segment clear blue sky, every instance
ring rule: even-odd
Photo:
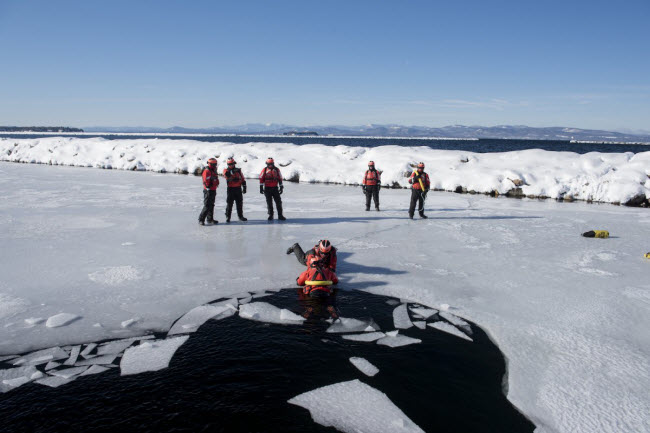
[[[258,122],[303,125],[390,123],[433,126],[518,124],[609,129],[650,130],[650,0],[612,1],[519,1],[305,1],[28,1],[0,0],[0,124],[25,125],[116,126],[129,125],[206,127]]]

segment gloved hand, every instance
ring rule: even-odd
[[[245,183],[242,187],[242,190],[243,194],[246,194],[247,191],[247,187]]]
[[[362,191],[365,195],[366,193],[366,187],[364,184],[362,187]]]
[[[264,185],[260,185],[260,194],[264,194]]]
[[[377,185],[377,189],[380,190],[381,188],[381,184],[378,183]]]
[[[279,194],[283,194],[283,186],[284,185],[280,184],[279,189]]]

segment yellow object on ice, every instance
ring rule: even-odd
[[[421,187],[421,191],[424,192],[425,190],[423,182],[421,177],[417,180],[419,180],[419,183]],[[417,170],[414,170],[414,174],[417,175],[418,175]]]
[[[609,236],[609,232],[604,230],[594,230],[595,236],[597,238],[608,238]]]
[[[307,281],[306,280],[305,285],[312,286],[326,286],[333,285],[333,282],[329,280],[324,280],[326,281]]]
[[[649,252],[645,254],[645,258],[646,258],[650,259],[650,252]]]

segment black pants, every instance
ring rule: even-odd
[[[306,255],[302,248],[299,244],[295,244],[293,248],[293,252],[295,255],[299,263],[306,265]]]
[[[371,199],[374,199],[375,208],[379,209],[379,191],[380,187],[377,185],[371,185],[365,187],[366,202],[366,206],[367,210],[369,208],[371,203]]]
[[[230,219],[232,213],[233,203],[236,202],[236,208],[237,214],[240,219],[243,218],[243,196],[241,187],[227,187],[227,205],[225,214],[228,219]]]
[[[424,216],[424,195],[421,190],[417,189],[412,189],[409,211],[409,216],[413,217],[417,203],[419,214]]]
[[[213,221],[213,216],[216,194],[216,190],[204,190],[204,206],[201,212],[199,217],[199,221],[204,222],[207,216],[208,221]]]
[[[278,187],[265,187],[264,189],[265,199],[266,197],[267,208],[269,216],[273,216],[274,214],[273,205],[273,201],[275,201],[276,208],[279,216],[283,216],[282,202]]]

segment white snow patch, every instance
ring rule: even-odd
[[[379,369],[371,363],[364,358],[358,357],[351,357],[349,360],[353,365],[363,373],[368,376],[372,377],[376,375],[379,371]]]
[[[118,286],[125,282],[141,280],[145,278],[145,274],[137,268],[128,264],[127,266],[107,267],[92,273],[88,274],[88,279],[97,283],[112,286]]]
[[[121,322],[121,327],[123,328],[127,328],[138,322],[139,318],[132,318]]]
[[[25,319],[25,323],[28,325],[33,326],[37,324],[39,324],[45,321],[45,319],[38,317],[37,318],[33,317],[31,318],[29,318]]]
[[[122,358],[120,366],[122,376],[136,374],[149,371],[157,371],[168,367],[171,360],[174,354],[180,346],[186,342],[189,336],[183,336],[179,337],[174,337],[163,340],[148,341],[134,347],[127,349]]]

